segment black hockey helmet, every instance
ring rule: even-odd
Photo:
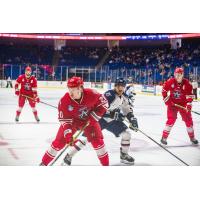
[[[115,86],[119,86],[120,85],[124,87],[126,87],[126,81],[122,78],[117,78],[115,82]]]

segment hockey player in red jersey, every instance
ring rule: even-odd
[[[31,75],[32,71],[30,67],[28,65],[25,69],[25,74],[20,75],[17,79],[15,85],[15,93],[18,97],[19,95],[18,104],[18,109],[16,112],[16,116],[15,121],[17,122],[19,121],[19,117],[20,115],[26,100],[27,99],[31,107],[35,118],[38,123],[40,121],[37,114],[36,106],[36,102],[40,103],[39,102],[40,100],[37,94],[37,79],[33,76]],[[20,90],[19,87],[19,86],[21,86]],[[29,96],[27,97],[24,96]]]
[[[66,93],[61,99],[58,106],[58,118],[61,124],[57,133],[56,137],[52,143],[50,147],[43,156],[41,165],[47,165],[54,159],[58,152],[60,150],[67,144],[71,143],[73,140],[73,136],[77,130],[79,130],[89,121],[89,125],[85,128],[84,133],[87,139],[92,145],[97,154],[98,158],[100,162],[103,166],[109,166],[109,158],[105,146],[101,129],[98,121],[101,117],[106,111],[108,106],[108,103],[104,96],[94,90],[87,88],[83,88],[83,80],[79,77],[73,77],[68,80],[67,84],[69,92]],[[81,140],[76,140],[75,146],[79,147],[85,145]]]
[[[163,133],[161,141],[162,144],[167,145],[167,139],[174,124],[177,118],[177,113],[179,112],[182,118],[182,119],[185,123],[190,140],[193,144],[197,145],[199,140],[195,139],[193,126],[193,122],[191,113],[193,97],[192,92],[192,86],[186,78],[183,78],[184,74],[184,72],[182,68],[176,68],[174,74],[174,78],[171,78],[166,81],[163,86],[162,93],[163,99],[165,103],[167,106],[167,120],[165,130],[164,128]],[[181,105],[182,106],[186,108],[188,110],[185,110],[175,106],[175,104]],[[168,92],[170,93],[168,96]]]

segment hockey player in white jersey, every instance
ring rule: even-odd
[[[131,83],[130,84],[126,86],[125,90],[125,94],[127,95],[132,106],[134,106],[135,96],[136,95],[134,85],[135,84]]]
[[[129,129],[124,122],[123,122],[126,117],[136,132],[138,128],[138,123],[133,113],[132,104],[132,100],[128,98],[132,96],[130,90],[129,96],[125,93],[126,81],[122,78],[120,78],[115,81],[115,86],[113,90],[108,90],[104,95],[108,101],[109,105],[109,107],[107,113],[100,120],[100,124],[102,129],[106,129],[111,132],[117,137],[121,136],[120,158],[120,162],[127,164],[134,164],[134,158],[128,154],[130,145],[131,135],[132,130]]]
[[[117,137],[121,136],[120,159],[121,163],[123,163],[133,165],[134,163],[134,158],[128,154],[130,145],[132,130],[130,130],[124,122],[123,122],[126,117],[135,131],[137,131],[138,127],[138,123],[133,113],[132,105],[130,103],[130,99],[128,99],[128,97],[125,93],[125,89],[126,83],[124,79],[120,78],[116,80],[114,89],[106,91],[104,95],[108,101],[109,105],[108,111],[104,115],[99,121],[100,124],[102,129],[106,129],[111,132]],[[85,146],[86,142],[83,138],[80,138],[72,147],[67,154],[64,159],[62,165],[71,165],[71,161],[73,156],[81,149]]]

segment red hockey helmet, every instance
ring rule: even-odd
[[[183,74],[184,72],[183,68],[178,67],[178,68],[175,69],[174,74],[178,73]]]
[[[71,88],[76,87],[83,86],[83,80],[79,77],[74,77],[76,76],[73,77],[69,79],[68,78],[67,85],[70,89]]]
[[[184,72],[183,68],[176,68],[174,72],[174,76],[177,82],[180,83],[182,82],[184,74]]]
[[[25,72],[26,71],[32,72],[32,70],[30,66],[28,66],[25,68]]]

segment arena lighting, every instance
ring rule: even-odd
[[[139,35],[121,36],[100,36],[95,35],[91,36],[71,35],[62,35],[44,34],[21,34],[15,33],[17,34],[9,33],[0,33],[0,37],[18,38],[37,39],[52,39],[71,40],[160,40],[164,39],[183,38],[187,38],[200,37],[200,33],[179,34],[159,34],[143,35]]]

